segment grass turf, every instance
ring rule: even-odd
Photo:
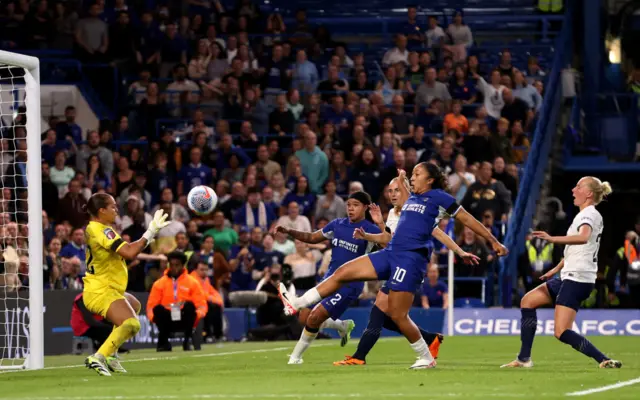
[[[211,345],[198,352],[157,353],[151,350],[135,351],[125,357],[123,364],[130,373],[111,377],[101,377],[83,367],[84,356],[46,357],[46,370],[0,373],[0,399],[76,400],[213,399],[305,399],[309,398],[422,399],[458,398],[465,399],[512,398],[516,399],[541,398],[549,399],[566,397],[566,393],[596,388],[640,377],[640,338],[626,337],[591,337],[592,342],[611,357],[621,360],[625,366],[620,370],[602,370],[591,360],[551,337],[536,337],[533,352],[535,368],[527,370],[499,370],[500,365],[513,359],[519,347],[519,339],[515,337],[447,337],[440,351],[438,367],[434,370],[407,371],[415,356],[404,339],[382,339],[370,354],[367,366],[335,367],[330,364],[355,350],[355,341],[340,349],[338,341],[319,340],[306,352],[303,365],[287,365],[288,355],[295,342],[226,344],[220,348]],[[626,387],[585,396],[600,399],[640,399],[640,383]]]

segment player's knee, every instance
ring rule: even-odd
[[[399,309],[388,309],[386,313],[392,320],[396,321],[405,319],[408,315],[408,311]]]
[[[312,328],[319,328],[326,319],[326,318],[319,313],[315,311],[312,311],[307,318],[306,322],[306,326]]]
[[[533,300],[533,296],[531,296],[528,294],[521,299],[520,306],[522,308],[537,308],[537,306],[534,302]]]
[[[123,325],[129,332],[131,337],[135,336],[140,330],[141,329],[141,325],[138,319],[136,318],[128,318],[123,324]]]

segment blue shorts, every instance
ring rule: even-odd
[[[358,299],[364,288],[364,282],[354,282],[342,287],[332,295],[323,299],[320,303],[328,312],[331,319],[339,319],[352,303]]]
[[[379,280],[386,280],[385,286],[389,288],[385,293],[389,290],[414,293],[419,290],[425,276],[430,254],[430,250],[426,249],[420,249],[412,251],[394,251],[387,248],[368,255],[376,271]]]
[[[568,279],[562,280],[558,278],[554,278],[546,282],[547,288],[555,305],[560,305],[568,307],[578,311],[581,303],[589,297],[596,284],[590,283],[577,282]]]

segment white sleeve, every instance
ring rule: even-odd
[[[589,208],[582,211],[577,217],[577,229],[579,232],[581,225],[589,225],[593,231],[599,224],[599,219],[601,218],[599,214],[595,208]]]

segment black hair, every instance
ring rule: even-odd
[[[186,255],[182,252],[178,251],[173,251],[167,255],[167,258],[169,261],[173,259],[176,259],[180,261],[182,265],[186,264],[187,260],[187,259]]]
[[[84,207],[86,212],[88,212],[91,217],[97,217],[100,209],[106,208],[108,204],[110,199],[112,198],[111,195],[104,193],[97,193],[92,195],[87,203]]]
[[[365,219],[371,222],[373,222],[369,209],[368,205],[372,204],[371,196],[366,192],[362,191],[358,191],[349,195],[348,199],[354,199],[362,203],[365,207]]]
[[[418,164],[418,165],[428,172],[430,179],[431,177],[434,181],[431,186],[433,190],[434,189],[448,190],[447,178],[440,167],[428,162],[422,162]]]

